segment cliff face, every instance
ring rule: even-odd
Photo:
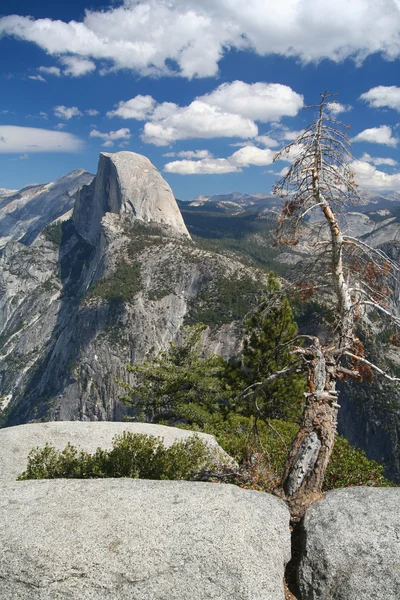
[[[255,302],[265,280],[264,274],[233,259],[197,248],[191,240],[169,187],[148,160],[133,153],[123,152],[116,155],[101,154],[98,174],[92,183],[80,192],[72,218],[46,229],[29,247],[14,241],[7,244],[0,258],[0,400],[3,423],[10,425],[38,420],[112,420],[121,418],[124,410],[117,398],[122,394],[114,379],[126,379],[125,364],[144,358],[150,351],[165,348],[170,340],[176,337],[182,324],[204,320],[211,314],[214,323],[205,336],[207,346],[228,355],[235,351],[238,337],[235,332],[239,319],[244,316],[243,304]],[[235,308],[236,287],[242,288],[240,308]]]
[[[83,187],[78,194],[73,215],[73,222],[78,233],[91,244],[96,243],[101,230],[101,219],[107,213],[114,213],[122,216],[127,215],[140,221],[156,223],[166,225],[174,234],[190,238],[182,217],[170,187],[157,170],[146,157],[130,152],[125,151],[113,154],[101,152],[97,174],[91,185]]]
[[[31,244],[41,232],[44,227],[69,211],[73,208],[77,191],[84,185],[89,184],[94,176],[82,169],[78,169],[54,181],[47,184],[26,187],[20,191],[11,191],[6,194],[0,194],[0,248],[4,247],[6,243],[12,240],[19,240],[26,244]]]

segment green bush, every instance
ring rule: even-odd
[[[22,480],[35,479],[74,478],[94,478],[123,477],[160,480],[183,479],[189,479],[199,470],[213,468],[213,462],[205,443],[195,435],[181,441],[176,441],[169,449],[164,446],[162,439],[142,434],[133,434],[127,431],[113,439],[113,448],[109,451],[98,448],[93,455],[68,444],[61,452],[48,444],[43,448],[36,448],[29,453],[27,470],[17,479]]]
[[[219,443],[224,450],[238,461],[242,468],[251,463],[255,466],[253,475],[256,489],[264,489],[271,492],[279,483],[283,473],[288,450],[297,432],[298,426],[293,423],[276,420],[265,422],[231,413],[227,418],[223,418],[219,415],[211,415],[207,423],[198,430],[215,435]],[[326,473],[323,490],[326,491],[338,488],[361,485],[379,487],[393,486],[394,484],[383,476],[384,467],[376,462],[368,459],[363,451],[350,445],[346,439],[337,435],[331,460]],[[186,428],[193,428],[193,425],[187,425]],[[246,487],[252,487],[248,481]],[[262,477],[258,476],[261,470]]]

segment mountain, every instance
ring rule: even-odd
[[[26,187],[20,191],[0,190],[0,249],[10,240],[19,240],[23,243],[30,244],[39,234],[44,227],[72,209],[74,205],[76,192],[84,185],[90,183],[94,176],[82,169],[78,169],[50,183]]]
[[[259,193],[260,194],[249,194],[238,192],[232,192],[232,193],[209,196],[199,195],[192,201],[186,202],[181,202],[180,206],[184,205],[199,210],[233,213],[238,213],[248,211],[268,212],[279,213],[283,203],[282,199],[275,195]],[[378,193],[375,191],[365,189],[360,190],[361,202],[357,200],[346,208],[347,212],[367,213],[383,209],[391,209],[396,205],[400,203],[400,193],[391,191]]]
[[[9,190],[5,188],[0,188],[0,199],[16,194],[19,191],[17,190]]]
[[[205,210],[221,210],[228,213],[238,213],[250,210],[257,211],[263,211],[267,210],[277,211],[282,204],[281,200],[275,196],[264,194],[248,194],[237,192],[208,196],[200,195],[190,202],[180,203],[186,205],[186,207],[201,208]]]
[[[71,218],[50,223],[32,242],[7,242],[0,256],[0,395],[3,423],[9,425],[41,420],[118,420],[126,410],[118,400],[121,390],[114,378],[127,379],[125,364],[143,359],[150,351],[167,348],[168,342],[178,336],[181,325],[203,321],[209,325],[204,341],[206,346],[227,356],[237,352],[239,323],[257,301],[266,279],[266,272],[243,263],[235,256],[223,255],[195,244],[190,237],[170,188],[147,158],[130,152],[113,154],[101,153],[96,178],[79,191]]]
[[[119,420],[127,409],[117,400],[122,393],[114,378],[127,380],[125,365],[140,360],[153,350],[166,348],[170,340],[178,338],[181,325],[203,321],[209,325],[204,338],[205,346],[226,356],[235,355],[239,346],[242,319],[257,301],[269,268],[285,277],[292,265],[302,260],[304,247],[272,247],[278,206],[276,199],[243,194],[211,196],[201,203],[178,202],[181,213],[167,183],[145,157],[129,152],[101,153],[96,178],[81,171],[87,182],[75,195],[37,203],[35,226],[17,241],[8,241],[0,253],[0,422],[7,425],[42,420]],[[373,384],[345,384],[340,402],[339,431],[373,458],[386,465],[389,476],[400,482],[400,393],[394,384],[386,385],[377,379]],[[400,257],[400,204],[393,193],[378,197],[372,193],[365,197],[365,205],[355,206],[341,220],[346,231],[377,247],[381,247],[398,261]],[[400,375],[399,351],[388,345],[385,331],[375,336],[368,351]],[[311,309],[298,316],[302,329],[318,325],[318,317]],[[318,221],[310,221],[304,227],[304,236],[309,239],[319,232]],[[2,201],[29,193],[30,189],[3,195]],[[55,182],[46,186],[35,186],[34,190],[58,188]],[[46,223],[39,234],[38,223]]]

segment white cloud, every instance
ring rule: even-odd
[[[190,151],[170,152],[163,154],[164,157],[178,157],[188,159],[198,159],[213,158],[212,154],[207,150],[197,150],[193,151],[189,150]]]
[[[237,151],[229,157],[229,161],[238,166],[246,167],[252,165],[260,166],[264,166],[272,164],[275,152],[269,149],[261,149],[254,146],[246,146]]]
[[[377,166],[386,165],[394,167],[399,163],[397,161],[391,158],[387,158],[371,157],[368,153],[364,153],[361,158],[360,160],[366,162],[371,163]]]
[[[277,176],[282,177],[286,176],[289,171],[289,167],[283,167],[279,172],[275,173]]]
[[[256,83],[248,84],[241,81],[235,81],[221,85],[208,94],[198,97],[189,106],[182,106],[169,102],[157,103],[152,96],[139,95],[127,101],[120,101],[116,108],[107,113],[108,117],[119,117],[125,119],[149,120],[145,124],[142,136],[143,141],[160,146],[167,145],[178,140],[199,138],[236,137],[248,140],[257,136],[258,130],[255,120],[277,122],[282,116],[295,116],[303,105],[303,98],[289,87],[281,84]],[[276,141],[266,136],[261,136],[259,141],[265,145],[277,145]]]
[[[46,82],[46,80],[43,76],[39,74],[40,75],[29,75],[28,78],[32,80],[36,80],[42,82]]]
[[[186,107],[180,107],[175,104],[166,102],[158,105],[152,116],[152,120],[145,124],[142,137],[143,141],[159,146],[168,145],[172,142],[179,140],[198,138],[237,137],[245,139],[255,137],[258,132],[258,128],[252,120],[236,114],[227,113],[214,106],[196,100]]]
[[[268,148],[273,148],[278,146],[279,142],[276,140],[267,135],[260,135],[255,138],[255,141]]]
[[[170,162],[165,165],[164,170],[167,172],[185,175],[200,174],[222,174],[236,172],[240,172],[243,167],[247,167],[251,165],[262,166],[271,164],[275,153],[269,149],[261,149],[254,146],[246,146],[237,151],[227,158],[216,158],[208,157],[197,160],[183,160]],[[180,156],[186,153],[179,153]],[[199,158],[198,155],[192,158]]]
[[[400,87],[392,86],[377,86],[364,93],[360,97],[360,99],[365,101],[370,107],[377,108],[388,107],[396,110],[400,112]]]
[[[63,119],[68,120],[76,116],[82,116],[82,112],[76,107],[75,106],[71,107],[67,107],[62,105],[54,107],[54,115],[59,118]]]
[[[36,128],[13,126],[0,126],[0,153],[22,153],[45,152],[78,152],[82,147],[82,141],[74,135],[68,133]]]
[[[355,174],[357,183],[362,187],[374,190],[387,190],[400,191],[400,173],[388,174],[379,170],[368,162],[360,160],[356,160],[351,163],[351,167]]]
[[[361,132],[357,135],[350,141],[355,142],[361,142],[374,143],[381,144],[389,146],[396,147],[398,142],[400,138],[392,137],[392,131],[391,127],[385,125],[381,125],[383,126],[366,129]]]
[[[60,123],[56,124],[54,128],[58,130],[61,130],[66,127],[66,124],[64,123]]]
[[[286,150],[279,159],[279,161],[287,162],[291,163],[297,158],[298,158],[301,153],[304,152],[304,145],[302,144],[293,144],[290,146],[291,147],[286,149]]]
[[[85,114],[89,116],[95,116],[99,115],[99,111],[95,109],[87,109],[86,111],[85,109]]]
[[[103,133],[95,129],[92,130],[89,135],[93,138],[99,138],[104,140],[103,147],[113,147],[115,140],[129,140],[131,137],[130,129],[126,128],[122,128],[115,131],[111,131],[107,133]]]
[[[189,160],[174,161],[166,164],[163,171],[184,175],[205,174],[223,174],[235,172],[239,172],[240,170],[235,164],[230,163],[228,159],[207,159],[197,160],[199,161]]]
[[[123,119],[128,119],[145,120],[153,111],[156,105],[156,101],[149,95],[143,96],[144,95],[139,95],[127,101],[123,101],[119,102],[116,109],[106,113],[108,117],[119,117]]]
[[[303,97],[295,92],[288,86],[279,84],[258,82],[253,84],[248,84],[242,81],[235,81],[231,83],[225,83],[221,85],[212,92],[197,99],[198,100],[219,108],[223,111],[263,122],[274,121],[278,121],[284,116],[295,116],[304,105]]]
[[[379,53],[386,59],[392,60],[400,57],[400,43],[399,36],[400,14],[398,0],[336,0],[327,6],[326,0],[288,0],[282,3],[271,0],[201,0],[168,0],[124,0],[124,4],[97,11],[87,10],[82,22],[54,20],[10,15],[0,18],[0,32],[35,43],[50,55],[73,55],[79,58],[109,61],[111,69],[131,69],[144,75],[171,74],[173,60],[178,74],[189,78],[215,76],[222,56],[230,49],[248,49],[259,55],[273,54],[299,58],[303,62],[319,61],[325,58],[338,62],[350,57],[360,64],[368,55]]]
[[[279,136],[281,140],[287,141],[289,142],[293,141],[302,134],[304,130],[288,130],[288,129],[283,131],[281,135]]]
[[[91,60],[86,59],[73,56],[65,56],[60,59],[60,61],[64,66],[63,74],[73,77],[79,77],[88,74],[96,69],[95,63]]]
[[[342,104],[337,101],[327,102],[327,107],[330,112],[336,114],[338,114],[351,111],[353,107],[350,105],[346,105]]]
[[[37,69],[38,71],[47,75],[52,75],[58,77],[60,77],[61,73],[61,71],[59,67],[53,66],[48,67],[42,66]]]

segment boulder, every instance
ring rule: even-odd
[[[166,447],[170,446],[176,441],[192,436],[196,432],[161,425],[142,423],[108,422],[59,421],[55,422],[29,424],[6,428],[0,430],[0,480],[15,480],[26,468],[28,455],[31,449],[38,447],[43,447],[48,443],[61,451],[69,443],[89,452],[94,452],[99,446],[103,449],[111,449],[114,436],[119,435],[126,431],[136,434],[144,434],[162,438]],[[234,462],[217,443],[213,435],[198,433],[196,434],[207,444],[217,461],[234,464]]]
[[[299,582],[302,600],[398,600],[400,596],[400,489],[382,488],[354,487],[329,492],[325,498],[315,503],[308,509],[304,520],[302,540],[302,555],[299,571]]]
[[[285,565],[290,557],[289,513],[283,501],[264,493],[246,490],[230,485],[176,481],[158,481],[119,479],[96,480],[54,480],[2,482],[0,493],[0,598],[6,600],[184,600],[284,600],[283,578]]]

